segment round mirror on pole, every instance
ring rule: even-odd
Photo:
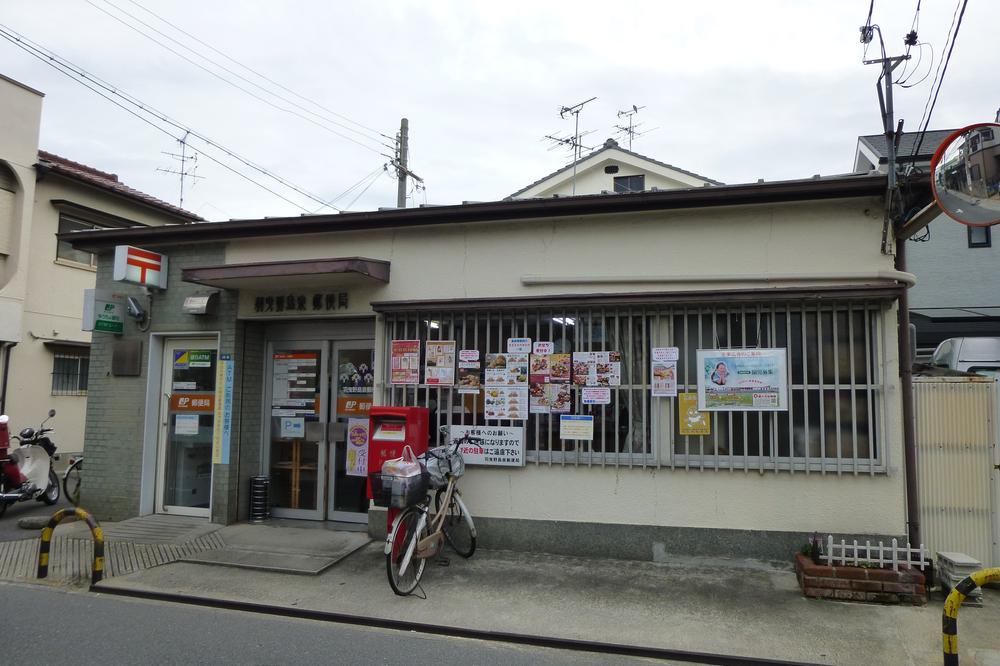
[[[1000,223],[1000,123],[978,123],[955,131],[939,146],[931,162],[932,185],[937,203],[946,214],[957,221],[970,226],[979,227],[991,226]]]

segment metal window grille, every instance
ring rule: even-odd
[[[89,363],[89,355],[79,354],[55,353],[53,359],[53,366],[51,390],[51,395],[87,395]]]
[[[524,425],[527,460],[536,464],[607,465],[693,469],[874,474],[887,469],[882,443],[884,378],[881,327],[885,306],[879,302],[807,302],[799,301],[724,305],[535,308],[486,311],[424,311],[392,312],[385,314],[385,359],[390,357],[391,340],[456,340],[458,349],[478,349],[483,360],[486,353],[505,352],[507,337],[526,337],[553,342],[557,353],[580,351],[620,351],[622,358],[621,386],[613,387],[611,405],[582,406],[580,388],[572,386],[572,413],[595,416],[594,441],[560,440],[558,415],[530,414],[526,421],[484,421],[482,395],[460,395],[456,388],[422,384],[403,386],[389,384],[389,364],[385,364],[382,404],[426,406],[432,410],[432,425]],[[650,397],[650,349],[668,346],[679,346],[678,392],[697,392],[696,349],[788,348],[788,412],[711,412],[711,435],[679,435],[675,399]]]

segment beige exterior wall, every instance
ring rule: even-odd
[[[354,256],[391,261],[390,284],[349,291],[357,312],[365,310],[360,301],[488,298],[583,293],[657,292],[821,285],[883,284],[907,276],[893,272],[893,258],[880,254],[881,222],[880,201],[863,199],[552,220],[525,220],[394,230],[232,241],[227,247],[227,264]],[[904,494],[895,307],[887,307],[882,317],[881,359],[886,385],[882,422],[888,474],[869,476],[827,473],[697,471],[534,465],[521,469],[471,468],[462,487],[474,515],[505,518],[787,531],[821,531],[884,534],[905,534]],[[666,414],[666,401],[657,401],[659,408]],[[379,343],[385,333],[378,325]]]

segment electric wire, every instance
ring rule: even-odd
[[[964,15],[968,0],[961,0],[961,9],[958,15],[957,23],[954,23],[954,32],[952,33],[951,42],[946,55],[943,61],[943,66],[941,70],[940,76],[937,80],[937,87],[933,91],[933,97],[930,101],[930,106],[919,137],[910,156],[917,155],[927,131],[936,103],[948,66],[954,48]]]
[[[379,171],[376,175],[368,184],[365,188],[361,190],[358,194],[345,208],[345,210],[349,210],[360,197],[365,194],[372,185],[380,178],[384,171]]]
[[[302,100],[307,102],[343,120],[391,141],[395,141],[393,137],[356,121],[342,114],[336,112],[313,100],[298,93],[237,60],[215,47],[154,12],[135,0],[127,0],[132,4],[167,25],[214,52],[255,75]]]
[[[896,83],[902,88],[907,89],[915,87],[919,85],[927,79],[934,67],[934,52],[931,44],[924,42],[918,42],[918,58],[917,62],[909,76],[902,78]],[[926,46],[930,51],[930,63],[925,74],[917,81],[913,83],[908,82],[916,73],[919,69],[922,61],[924,48]]]
[[[96,4],[91,0],[87,0],[88,4],[166,50],[223,82],[278,110],[298,117],[326,131],[382,156],[389,157],[377,149],[333,129],[324,124],[295,111],[295,110],[283,107],[265,98],[195,61],[166,44]],[[274,95],[261,86],[222,66],[192,51],[199,56],[252,85]],[[140,20],[136,19],[156,32],[185,48],[188,48],[176,40]],[[344,128],[351,131],[361,133],[351,128]],[[276,94],[275,97],[288,101]],[[373,141],[375,140],[363,135],[368,140]],[[318,114],[304,109],[309,113]],[[116,6],[109,2],[111,6]],[[127,12],[122,12],[130,16]]]
[[[320,204],[326,203],[323,199],[303,189],[262,166],[255,163],[207,137],[189,128],[106,81],[84,70],[39,44],[27,38],[5,25],[0,23],[0,36],[63,74],[119,106],[175,140],[181,139],[145,117],[118,103],[85,82],[90,82],[109,93],[122,99],[143,112],[183,132],[187,132],[204,143],[223,152],[233,159]],[[198,150],[214,162],[303,210],[308,210],[211,156],[202,149]]]
[[[377,168],[349,187],[344,191],[342,193],[331,199],[323,206],[321,206],[312,212],[313,215],[326,206],[330,206],[349,194],[355,189],[361,185],[370,178],[377,174],[377,173],[385,170],[385,165],[382,165]]]

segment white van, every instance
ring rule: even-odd
[[[1000,377],[1000,337],[961,337],[946,339],[938,345],[931,358],[930,365],[996,377]]]

